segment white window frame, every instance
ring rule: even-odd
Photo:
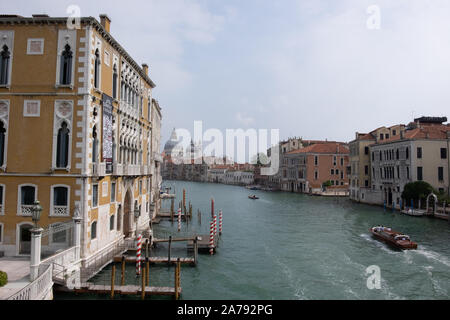
[[[3,48],[4,45],[7,45],[10,53],[10,57],[8,69],[8,80],[7,84],[0,84],[0,88],[10,88],[11,86],[12,70],[13,63],[14,49],[14,31],[12,30],[0,30],[0,48]]]
[[[40,113],[41,101],[39,100],[24,100],[23,111],[23,116],[26,117],[40,117]],[[37,114],[33,114],[27,113],[27,103],[31,103],[29,102],[34,103],[38,102],[38,112]]]
[[[44,38],[29,38],[27,41],[27,55],[43,55],[44,53],[44,46],[45,42]],[[41,51],[39,52],[31,52],[30,49],[31,45],[30,47],[32,41],[37,41],[41,42]]]
[[[70,171],[71,168],[72,152],[73,124],[74,104],[74,100],[55,100],[54,105],[53,137],[52,152],[52,170],[65,170]],[[58,132],[61,126],[63,121],[67,123],[67,127],[69,131],[68,154],[68,162],[66,168],[56,168],[57,162],[56,164],[57,152],[57,144]],[[68,103],[72,106],[72,111],[70,115],[63,117],[57,113],[57,109],[61,103]]]
[[[55,86],[56,88],[60,87],[63,88],[68,87],[73,88],[75,84],[75,74],[78,74],[77,70],[75,70],[75,66],[76,66],[75,62],[77,59],[77,45],[76,47],[77,41],[77,30],[60,29],[58,35],[57,59],[56,64],[56,79]],[[71,48],[73,53],[72,62],[72,72],[71,83],[68,85],[61,84],[60,81],[61,56],[66,44],[69,44]]]
[[[0,168],[4,171],[6,170],[8,157],[7,156],[8,147],[9,123],[10,104],[10,100],[0,100],[0,102],[5,103],[7,106],[8,110],[6,114],[1,117],[0,116],[0,121],[2,121],[6,130],[5,137],[4,148],[4,155],[3,153],[4,159],[3,164]]]
[[[99,204],[99,195],[98,184],[92,184],[91,199],[91,207],[94,208],[98,208]],[[94,197],[94,186],[97,186],[97,203],[95,207],[94,205],[94,201],[93,203]]]
[[[111,181],[110,194],[110,202],[113,203],[117,202],[117,195],[116,188],[117,190],[117,185],[116,181]],[[112,201],[112,196],[114,193],[114,201]],[[113,187],[114,184],[114,189]]]
[[[3,244],[4,232],[4,223],[0,222],[0,244]]]
[[[57,185],[52,185],[50,189],[50,208],[49,217],[69,217],[70,215],[70,187],[69,185],[59,184],[55,184]],[[67,214],[65,215],[54,215],[54,189],[57,187],[63,187],[67,189]]]
[[[0,184],[0,186],[2,189],[2,199],[0,199],[1,200],[0,215],[0,216],[4,215],[5,209],[5,200],[6,188],[5,184]]]
[[[29,215],[24,215],[22,214],[21,193],[21,188],[27,186],[31,186],[35,188],[35,197],[34,201],[36,201],[38,198],[38,186],[34,184],[30,183],[26,183],[18,185],[18,191],[17,212],[17,216],[29,217]]]

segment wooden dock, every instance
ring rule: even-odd
[[[170,220],[173,218],[174,221],[177,221],[178,217],[178,213],[176,211],[173,215],[169,212],[165,211],[161,211],[161,212],[157,214],[156,219],[165,220]],[[189,216],[182,213],[181,216],[182,221],[186,221],[186,217],[190,217]]]
[[[209,253],[210,247],[209,241],[210,237],[209,235],[198,235],[198,252],[205,253]],[[189,240],[187,245],[188,249],[188,251],[193,251],[194,249],[194,242],[193,240]],[[215,254],[216,249],[218,246],[218,241],[219,237],[215,237],[214,242],[214,247],[213,249]]]
[[[111,285],[99,285],[91,283],[86,283],[77,288],[73,289],[77,293],[84,293],[107,294],[112,294]],[[175,296],[175,287],[152,287],[146,286],[144,290],[146,296]],[[142,295],[142,290],[141,286],[133,285],[114,285],[114,293],[125,295]],[[182,287],[178,287],[178,294],[180,295],[182,291]]]
[[[181,264],[184,264],[195,265],[195,260],[196,259],[187,257],[188,258],[182,258],[172,257],[169,262],[169,257],[149,257],[148,259],[150,264],[171,264],[176,265],[178,258]],[[136,256],[124,255],[126,264],[127,263],[136,263]],[[114,262],[122,262],[122,255],[118,256],[120,255],[114,257]],[[145,262],[146,257],[143,257],[141,261]]]

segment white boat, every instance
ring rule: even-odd
[[[425,214],[425,210],[413,209],[410,209],[406,210],[402,210],[402,213],[412,216],[423,216]]]

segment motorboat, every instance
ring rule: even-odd
[[[393,230],[391,228],[382,226],[378,226],[370,228],[370,231],[374,237],[402,249],[417,249],[417,243],[411,241],[409,236]]]

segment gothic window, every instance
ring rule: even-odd
[[[93,137],[92,149],[92,153],[93,161],[94,163],[98,162],[98,153],[97,155],[98,144],[97,133],[96,126],[94,126],[93,129],[92,137]]]
[[[101,65],[99,50],[97,49],[95,53],[94,72],[94,87],[98,89],[99,88],[100,72],[100,63]]]
[[[10,53],[9,48],[5,45],[4,45],[0,54],[0,85],[4,85],[8,84],[8,80],[10,59]]]
[[[67,167],[68,163],[69,145],[69,131],[67,127],[67,122],[62,122],[61,127],[58,131],[57,142],[57,155],[56,164],[58,168],[63,168]]]
[[[71,48],[69,44],[66,44],[64,51],[63,51],[61,56],[60,73],[60,84],[63,85],[67,85],[71,84],[72,80],[72,60],[73,54]]]
[[[117,87],[118,77],[117,68],[116,64],[114,64],[113,71],[113,77],[112,82],[113,80],[113,98],[116,99],[117,99]]]

